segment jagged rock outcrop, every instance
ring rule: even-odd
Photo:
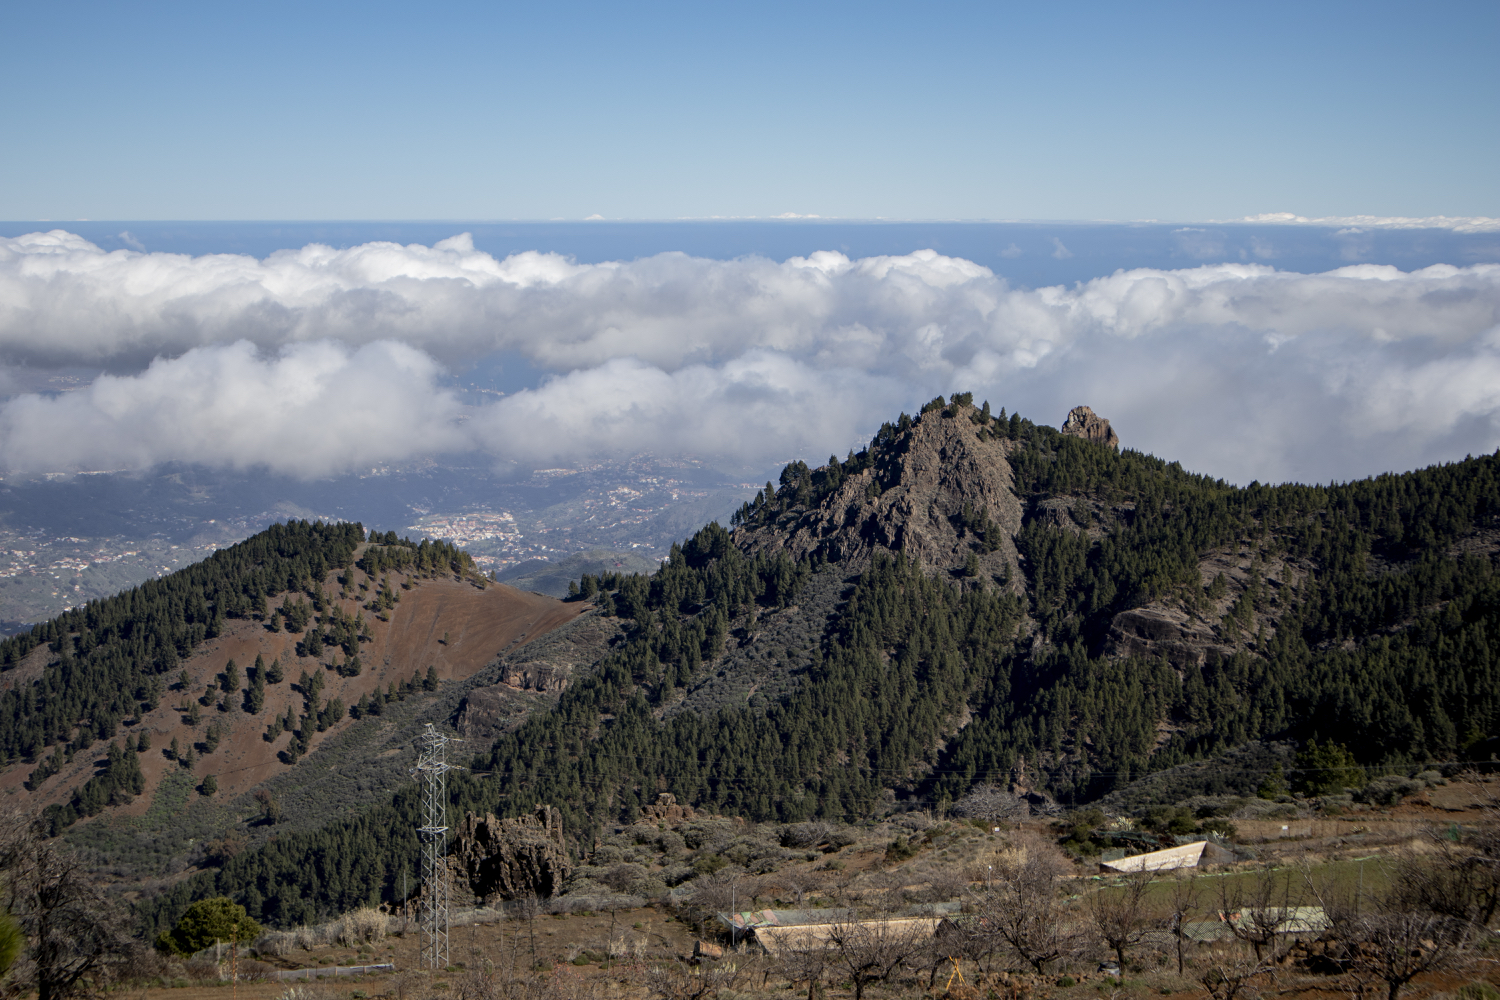
[[[817,553],[854,571],[868,565],[874,554],[903,552],[929,569],[953,571],[963,567],[971,552],[979,558],[980,576],[1003,579],[1016,577],[1017,557],[1013,537],[1021,528],[1023,509],[1012,488],[1013,477],[1007,458],[1009,442],[999,438],[981,439],[974,407],[952,406],[918,416],[905,440],[905,450],[891,456],[884,466],[852,475],[814,509],[795,508],[779,517],[775,525],[739,529],[734,540],[746,553],[785,551],[795,559]],[[995,527],[995,544],[987,552],[972,529],[965,529],[960,520],[966,504],[976,516],[982,509]]]
[[[513,728],[534,708],[538,695],[553,700],[568,688],[576,672],[586,670],[601,657],[621,631],[621,621],[588,612],[534,640],[502,652],[484,669],[497,683],[476,687],[468,692],[453,718],[454,727],[464,739],[482,740],[492,738]]]
[[[482,816],[469,812],[458,828],[452,861],[459,874],[467,879],[469,889],[478,900],[525,898],[532,895],[546,899],[559,891],[572,869],[572,861],[565,847],[560,813],[549,805],[538,805],[533,815],[516,818],[497,819],[492,813]]]
[[[658,795],[656,803],[641,807],[641,823],[662,824],[670,828],[674,828],[695,819],[698,815],[693,806],[678,805],[674,794],[665,792]]]
[[[514,689],[504,684],[472,689],[464,698],[453,720],[455,729],[462,738],[472,740],[492,738],[512,727],[518,716],[524,714],[530,704]]]
[[[1099,416],[1088,406],[1077,406],[1070,411],[1061,429],[1061,434],[1078,437],[1118,449],[1120,442],[1118,435],[1112,428],[1108,420]]]
[[[1149,657],[1160,656],[1179,670],[1189,667],[1200,667],[1233,654],[1233,648],[1221,644],[1210,627],[1204,622],[1195,620],[1182,610],[1154,604],[1121,612],[1114,617],[1108,635],[1110,653],[1122,656]]]
[[[507,686],[520,690],[534,691],[544,693],[561,693],[569,684],[571,671],[565,666],[553,664],[532,664],[509,665],[504,671],[501,680]]]

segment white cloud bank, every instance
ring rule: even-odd
[[[1236,221],[1249,224],[1277,224],[1325,227],[1354,227],[1370,229],[1445,229],[1460,233],[1477,233],[1500,232],[1500,218],[1486,217],[1450,217],[1446,216],[1408,217],[1375,216],[1367,215],[1327,217],[1306,217],[1287,212],[1277,212],[1249,216]]]
[[[719,262],[674,254],[589,266],[540,252],[495,259],[462,235],[429,247],[374,243],[339,251],[315,245],[265,258],[104,252],[76,236],[58,231],[0,241],[0,358],[14,364],[96,364],[122,372],[55,399],[25,395],[0,406],[0,463],[13,470],[140,467],[175,459],[314,476],[430,454],[481,451],[503,462],[544,465],[645,450],[723,458],[745,467],[844,450],[901,408],[961,388],[1047,423],[1082,401],[1114,420],[1126,443],[1241,482],[1341,478],[1407,468],[1500,446],[1500,265],[1437,266],[1410,273],[1366,264],[1308,276],[1254,265],[1124,271],[1070,288],[1015,289],[981,265],[931,252],[854,260],[829,252],[778,262],[755,258]],[[553,375],[539,385],[480,407],[463,407],[443,384],[443,371],[498,351],[516,353]]]
[[[242,469],[260,466],[307,478],[471,446],[460,425],[462,406],[437,383],[442,370],[427,354],[402,344],[382,341],[353,350],[331,341],[294,345],[275,357],[262,357],[253,345],[243,342],[192,350],[175,359],[155,361],[139,376],[100,376],[88,388],[52,398],[25,394],[0,407],[0,453],[9,469],[140,469],[171,460]]]

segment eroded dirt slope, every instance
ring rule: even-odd
[[[272,631],[258,621],[232,621],[222,636],[204,643],[181,663],[189,679],[185,691],[175,683],[158,705],[120,735],[150,734],[151,750],[140,755],[147,790],[130,804],[105,811],[125,816],[139,815],[149,807],[162,776],[183,771],[182,762],[168,758],[168,749],[175,738],[182,753],[196,746],[195,779],[215,774],[219,801],[228,801],[293,768],[280,756],[294,737],[286,731],[269,741],[263,738],[273,718],[291,709],[296,717],[305,712],[305,699],[298,682],[304,672],[323,676],[319,708],[334,697],[350,708],[367,695],[426,676],[431,667],[440,681],[466,681],[497,659],[575,618],[589,608],[498,584],[485,586],[452,577],[416,580],[394,573],[388,575],[401,598],[383,622],[361,605],[373,592],[356,590],[346,599],[338,600],[339,580],[331,573],[324,588],[347,616],[363,615],[371,640],[360,644],[361,674],[342,678],[331,665],[343,656],[330,648],[319,658],[298,655],[298,635]],[[21,763],[0,774],[0,792],[23,798],[28,809],[64,801],[93,774],[109,744],[101,741],[30,793],[23,787],[32,766]],[[279,658],[285,679],[267,686],[263,710],[252,715],[243,708],[243,691],[258,654],[267,665]],[[239,689],[229,694],[219,691],[210,706],[198,705],[199,722],[191,724],[189,712],[232,661],[240,676]],[[316,767],[317,750],[357,722],[346,715],[343,720],[310,738],[310,751],[295,767]],[[217,749],[206,753],[206,734],[214,722],[223,734]],[[356,582],[373,583],[356,570]],[[284,595],[271,603],[273,607],[292,596]]]

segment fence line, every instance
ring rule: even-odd
[[[300,979],[311,980],[327,976],[342,976],[389,972],[394,971],[394,965],[390,963],[343,967],[338,966],[311,968],[295,970],[276,970],[272,975],[279,980],[291,980]]]

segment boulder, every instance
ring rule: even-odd
[[[1077,406],[1070,411],[1061,429],[1061,434],[1078,437],[1114,448],[1118,448],[1121,440],[1112,428],[1108,420],[1097,415],[1087,406]]]
[[[641,807],[641,821],[646,823],[663,824],[669,827],[675,827],[697,818],[694,807],[678,805],[673,794],[664,792],[658,795],[656,803]]]

